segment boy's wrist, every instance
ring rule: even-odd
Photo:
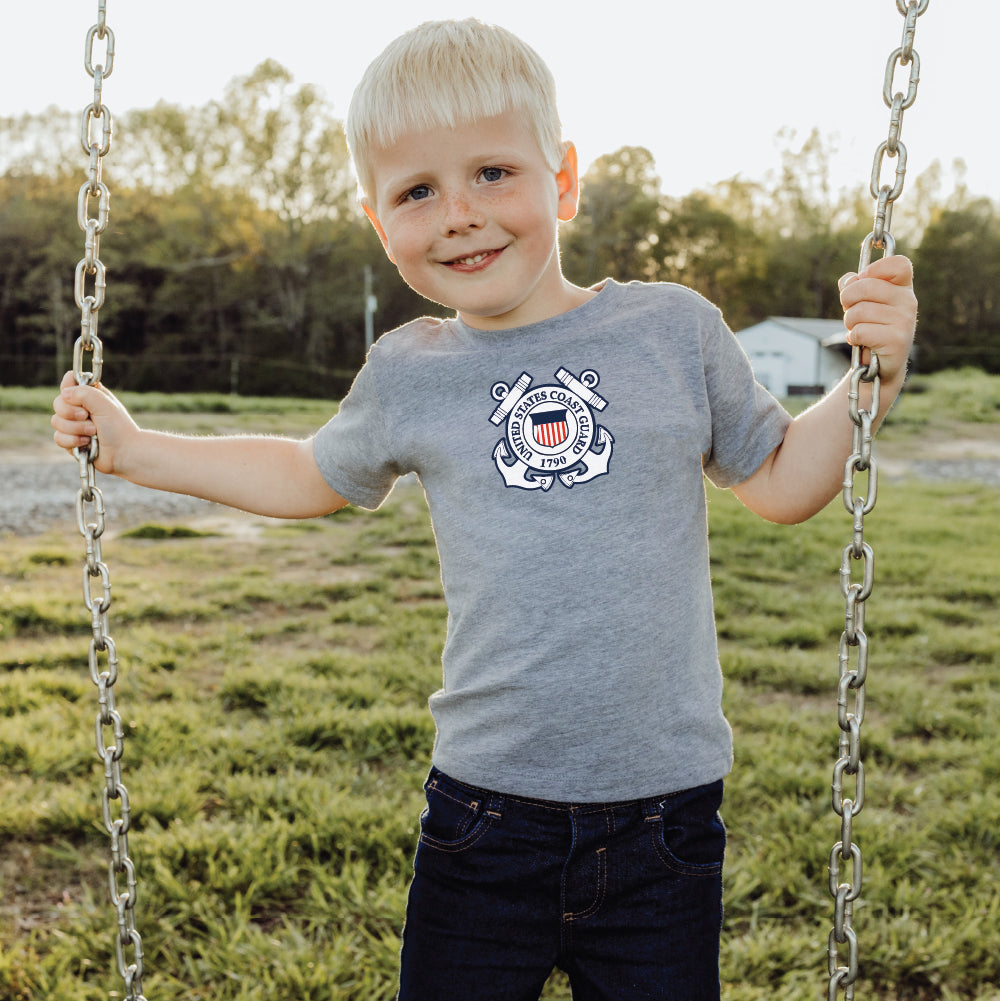
[[[160,451],[157,439],[166,436],[162,433],[135,426],[124,434],[114,454],[114,474],[130,482],[145,486],[156,486],[149,480],[154,476],[152,460]]]

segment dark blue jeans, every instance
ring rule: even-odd
[[[433,768],[426,784],[428,806],[423,815],[403,935],[399,1001],[536,1001],[551,971],[558,966],[569,975],[575,1001],[718,1001],[720,989],[718,969],[725,831],[718,814],[723,788],[722,781],[659,798],[622,803],[573,805],[522,799],[464,786]]]

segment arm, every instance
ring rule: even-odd
[[[769,520],[781,523],[798,523],[814,515],[842,490],[844,466],[852,451],[853,428],[848,409],[849,376],[844,378],[827,396],[793,420],[784,439],[750,478],[733,488],[740,500],[756,513]],[[875,261],[861,275],[847,274],[839,282],[849,343],[878,353],[880,368],[880,410],[873,418],[873,430],[878,428],[902,387],[915,328],[917,306],[912,287],[912,266],[906,258],[896,256]],[[862,382],[860,407],[865,410],[871,406],[871,387]]]
[[[77,386],[71,372],[63,379],[60,395],[55,401],[52,423],[56,443],[67,450],[88,445],[91,437],[97,436],[100,448],[95,465],[99,472],[115,475],[140,485],[201,498],[269,517],[304,518],[326,515],[346,505],[347,501],[329,487],[314,461],[311,438],[303,441],[273,437],[185,437],[141,429],[114,395],[102,386]]]

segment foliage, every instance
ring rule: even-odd
[[[374,1001],[392,998],[404,897],[433,732],[425,698],[438,684],[445,615],[432,535],[419,489],[401,485],[379,513],[344,511],[329,519],[277,526],[234,516],[237,531],[192,539],[175,530],[104,539],[115,582],[111,617],[122,666],[115,696],[126,725],[123,779],[130,792],[134,824],[129,843],[139,878],[137,922],[144,941],[147,997],[221,1001],[294,997],[323,1001]],[[890,480],[865,526],[878,560],[866,626],[873,647],[863,741],[868,803],[853,828],[865,858],[863,893],[855,908],[864,998],[999,1001],[1000,895],[994,876],[1000,826],[1000,699],[996,577],[1000,494],[995,487]],[[852,525],[839,500],[806,525],[788,529],[761,523],[724,492],[710,491],[712,562],[728,715],[736,732],[737,760],[724,807],[730,833],[723,971],[729,1001],[810,1001],[826,994],[826,941],[833,914],[825,867],[841,826],[829,807],[829,781],[837,746],[837,641],[844,622],[838,567]],[[80,594],[78,533],[73,526],[43,536],[6,538],[0,553],[0,792],[0,999],[72,998],[96,1001],[121,988],[114,961],[115,912],[107,897],[107,839],[100,822],[101,771],[93,746],[97,694],[86,669],[89,619]],[[976,421],[956,433],[973,434],[1000,424],[1000,379],[969,371],[920,378],[897,406],[879,437],[887,445],[934,433],[943,415]],[[208,412],[164,413],[167,398],[151,397],[146,411],[175,427],[190,422],[260,421],[284,407],[283,424],[295,425],[312,403],[201,397]],[[48,395],[44,390],[1,391],[4,419]],[[544,997],[567,1001],[565,980],[554,976]]]
[[[733,329],[741,329],[772,315],[836,318],[841,314],[836,279],[858,267],[860,243],[871,228],[872,202],[865,187],[834,193],[829,179],[829,148],[815,130],[797,149],[794,134],[783,134],[782,168],[778,174],[756,183],[736,176],[704,190],[676,196],[663,195],[650,152],[630,146],[598,159],[583,179],[580,213],[564,230],[563,261],[568,278],[590,285],[604,277],[682,282],[697,290],[721,307]],[[914,257],[921,310],[918,363],[922,372],[969,364],[1000,372],[1000,306],[995,291],[995,277],[1000,271],[1000,217],[989,199],[972,199],[961,187],[945,201],[935,200],[941,172],[936,164],[913,182],[917,225],[905,226],[897,248]]]
[[[109,281],[106,305],[100,311],[100,335],[114,356],[113,382],[136,389],[318,396],[343,393],[364,357],[365,271],[373,276],[378,331],[390,329],[421,313],[443,314],[403,284],[358,208],[343,130],[323,94],[314,85],[296,85],[287,70],[270,59],[230,84],[220,99],[193,109],[162,103],[121,115],[104,174],[111,191],[111,224],[100,245]],[[761,181],[735,177],[689,194],[665,193],[649,150],[629,145],[597,159],[583,178],[580,212],[563,230],[563,264],[569,279],[588,286],[605,278],[681,281],[716,301],[736,330],[772,315],[838,317],[837,278],[857,266],[859,242],[871,227],[872,202],[865,187],[834,193],[829,176],[829,142],[815,131],[799,143],[793,133],[782,134],[782,169]],[[73,268],[84,250],[75,210],[84,172],[73,116],[53,111],[0,120],[0,359],[6,383],[30,385],[55,383],[69,365],[80,319],[72,291]],[[945,201],[938,196],[939,166],[912,181],[912,196],[897,213],[907,238],[899,246],[915,258],[922,319],[919,363],[924,371],[970,364],[1000,372],[1000,312],[994,286],[1000,266],[1000,220],[993,202],[973,198],[962,186]]]
[[[111,226],[102,241],[101,255],[110,275],[107,301],[100,313],[100,335],[116,358],[114,382],[136,389],[223,390],[270,394],[341,395],[361,363],[364,351],[364,271],[372,271],[382,327],[391,327],[421,310],[418,297],[403,285],[357,206],[342,127],[315,86],[295,86],[286,70],[269,60],[247,77],[234,80],[219,102],[188,110],[165,104],[121,116],[105,177],[111,192]],[[0,120],[0,149],[10,139],[6,173],[0,176],[0,321],[5,341],[0,353],[7,383],[53,383],[67,367],[80,316],[73,302],[72,269],[84,250],[74,211],[80,180],[65,173],[73,157],[62,150],[50,161],[41,142],[33,150],[25,137],[55,126],[49,116]]]
[[[933,371],[958,365],[975,365],[990,371],[1000,371],[1000,295],[996,279],[1000,272],[1000,214],[995,204],[985,199],[973,199],[940,211],[927,226],[914,260],[921,286],[921,329],[919,361],[922,370]]]
[[[960,436],[960,429],[967,433],[980,430],[990,433],[1000,420],[1000,377],[972,368],[946,370],[930,376],[912,376],[907,384],[905,395],[892,414],[895,436],[905,432],[920,433],[933,429]]]
[[[566,230],[563,241],[563,262],[567,275],[577,283],[588,286],[610,277],[623,281],[638,279],[655,280],[657,276],[661,197],[652,154],[642,147],[623,147],[615,153],[599,157],[584,177],[581,190],[581,200],[576,220]]]
[[[638,279],[680,282],[692,287],[720,306],[734,329],[741,329],[774,314],[834,318],[841,314],[836,281],[846,271],[856,269],[860,242],[871,225],[856,191],[834,197],[830,190],[828,149],[815,131],[798,150],[785,147],[781,174],[766,184],[736,177],[680,197],[662,195],[651,154],[643,148],[628,147],[598,159],[583,180],[580,213],[566,231],[563,257],[568,277],[588,285],[607,275],[623,280]]]

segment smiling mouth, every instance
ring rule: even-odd
[[[497,248],[461,257],[457,257],[443,263],[450,268],[460,270],[470,271],[484,267],[501,254],[504,248]]]

